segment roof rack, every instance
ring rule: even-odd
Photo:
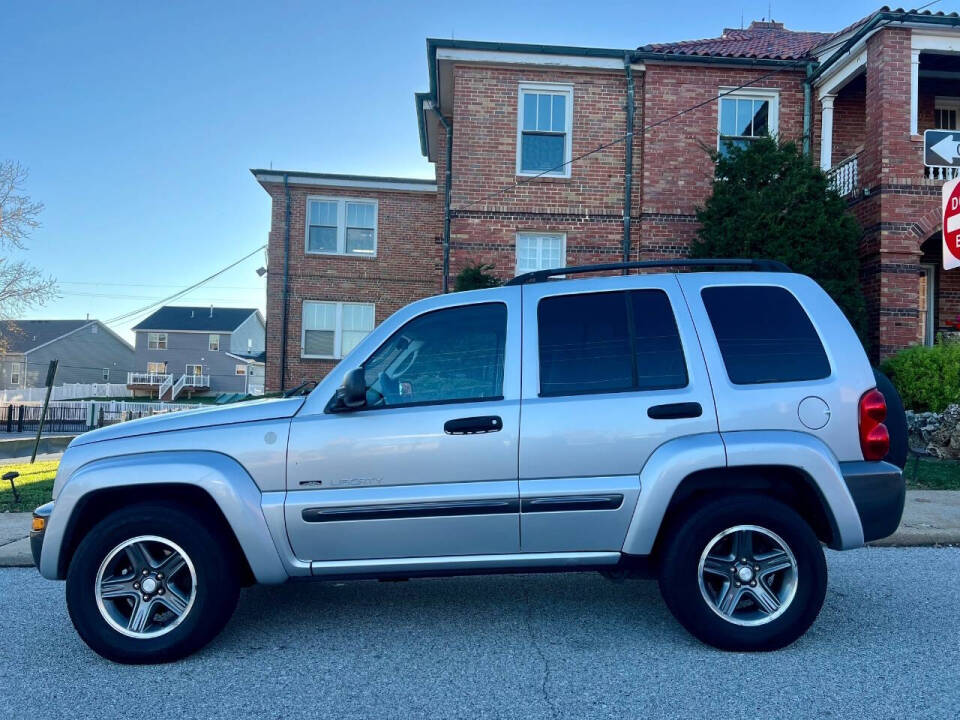
[[[506,282],[507,286],[544,282],[554,276],[608,271],[668,267],[728,267],[747,268],[770,272],[793,272],[788,266],[780,261],[764,259],[727,258],[729,259],[684,259],[622,262],[575,266],[534,271],[519,275]]]

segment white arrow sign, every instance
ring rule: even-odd
[[[935,144],[930,146],[929,150],[942,158],[947,164],[951,164],[960,158],[960,145],[954,135],[950,135],[945,137]]]

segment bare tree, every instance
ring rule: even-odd
[[[54,296],[56,289],[55,281],[35,267],[22,260],[10,257],[11,253],[25,249],[25,244],[31,232],[40,226],[39,216],[43,208],[42,203],[35,202],[22,191],[28,175],[27,169],[15,161],[0,161],[0,319],[11,319],[26,310],[43,304]]]

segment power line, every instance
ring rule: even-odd
[[[200,281],[178,292],[156,301],[150,304],[129,312],[120,315],[105,321],[105,324],[109,325],[116,324],[133,317],[149,311],[158,306],[174,300],[188,293],[212,279],[221,275],[266,248],[265,243],[241,258],[212,274]]]

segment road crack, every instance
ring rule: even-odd
[[[525,602],[525,609],[524,618],[528,635],[532,646],[540,660],[543,667],[540,691],[544,702],[549,709],[552,719],[558,720],[561,716],[559,711],[550,694],[548,687],[552,677],[553,669],[548,657],[538,640],[534,622],[532,598],[527,587],[524,592]]]

